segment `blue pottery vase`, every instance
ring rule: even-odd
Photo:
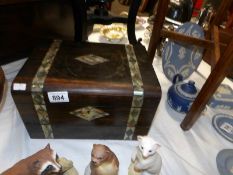
[[[197,89],[195,86],[195,82],[190,80],[188,83],[186,83],[182,82],[183,79],[181,75],[179,74],[178,74],[174,76],[173,81],[173,85],[169,88],[167,96],[167,101],[170,107],[176,111],[180,113],[187,113],[189,110],[198,93]]]

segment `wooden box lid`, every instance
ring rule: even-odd
[[[89,103],[93,96],[112,97],[117,97],[115,102],[119,105],[125,106],[124,99],[127,100],[130,96],[130,101],[134,95],[138,96],[142,95],[144,99],[144,103],[148,103],[148,106],[154,106],[151,102],[151,100],[161,98],[161,93],[160,86],[151,64],[141,57],[140,56],[140,50],[134,51],[135,49],[130,45],[103,44],[97,43],[77,43],[57,40],[50,44],[46,43],[45,45],[36,48],[31,56],[17,76],[13,84],[13,92],[15,84],[25,84],[26,86],[25,91],[20,93],[28,93],[40,91],[46,92],[67,91],[70,95],[72,99],[72,94],[78,95],[82,95],[82,106],[85,100]],[[111,105],[111,103],[107,103],[106,105]],[[118,98],[121,102],[117,101]]]

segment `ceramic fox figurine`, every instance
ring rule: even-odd
[[[85,171],[85,175],[118,175],[119,166],[119,162],[117,157],[116,156],[106,145],[98,144],[94,144],[93,147],[91,155],[91,161],[88,166],[87,166]]]
[[[157,152],[157,150],[160,146],[154,139],[148,136],[138,136],[137,138],[138,142],[138,146],[137,147],[133,153],[131,159],[131,163],[129,167],[128,174],[129,175],[159,175],[161,169],[162,163],[162,161],[161,157]]]
[[[30,156],[26,158],[21,160],[15,164],[15,165],[4,172],[0,175],[44,175],[52,173],[59,173],[61,170],[61,165],[59,165],[56,161],[56,152],[50,148],[50,147],[49,143],[45,148]]]

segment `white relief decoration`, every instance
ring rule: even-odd
[[[217,96],[215,97],[221,98],[221,94],[217,92],[215,95]]]
[[[198,38],[200,38],[200,35],[197,30],[195,30],[192,32],[192,36]]]
[[[232,90],[231,89],[224,86],[220,86],[217,90],[217,93],[222,94],[226,94],[224,95],[231,94],[232,94]]]
[[[180,84],[176,84],[175,87],[176,94],[177,94],[184,99],[186,99],[190,101],[190,100],[194,100],[196,98],[197,94],[198,93],[192,94],[188,93],[184,91],[181,89],[181,85]]]
[[[230,106],[222,105],[217,105],[213,108],[220,109],[225,109],[230,110],[232,108]],[[211,104],[210,106],[212,106]],[[214,105],[213,104],[213,106],[214,106]]]
[[[179,111],[180,112],[182,108],[183,107],[179,106],[177,107],[177,111]]]
[[[169,77],[172,77],[170,78],[174,77],[175,73],[170,69],[168,69],[168,73]]]
[[[201,56],[201,54],[200,50],[197,49],[195,53],[194,51],[194,59],[192,60],[196,60],[200,58]]]
[[[192,32],[193,25],[191,25],[184,34],[190,36],[191,34],[191,30]]]
[[[184,30],[186,29],[182,28],[177,31],[180,33],[184,33],[186,31]]]
[[[168,47],[165,51],[165,57],[168,61],[170,59],[167,59],[171,56],[171,52],[170,49],[172,48]]]
[[[181,60],[185,58],[186,54],[186,49],[183,47],[182,46],[179,50],[179,55],[178,56],[180,60],[181,58]]]
[[[169,97],[167,101],[169,105],[173,108],[173,103],[171,97]]]
[[[183,76],[187,77],[189,74],[189,69],[187,68],[185,69],[184,69],[181,71],[180,71]]]

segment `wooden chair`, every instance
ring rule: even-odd
[[[79,41],[78,42],[87,40],[89,28],[92,28],[94,24],[102,24],[107,25],[115,22],[123,23],[127,24],[127,30],[129,43],[137,43],[137,41],[135,35],[135,25],[137,13],[139,10],[141,0],[133,0],[130,6],[129,10],[129,14],[128,18],[118,16],[106,15],[97,15],[93,13],[87,15],[88,5],[85,1],[86,0],[71,0],[72,2],[75,26],[75,41]]]
[[[221,39],[219,33],[219,27],[218,27],[221,23],[223,19],[224,14],[227,10],[232,2],[232,0],[227,0],[221,1],[221,4],[214,19],[210,25],[210,30],[207,32],[211,35],[209,39],[199,39],[187,36],[174,32],[168,31],[162,28],[165,17],[168,7],[169,0],[160,0],[158,6],[157,14],[154,23],[151,40],[150,41],[148,51],[151,62],[153,61],[156,49],[160,41],[161,37],[169,38],[176,41],[184,42],[188,44],[194,44],[200,46],[204,48],[211,53],[212,59],[212,70],[210,74],[191,107],[191,108],[184,119],[181,124],[181,128],[184,130],[190,129],[200,116],[201,113],[204,109],[209,100],[227,74],[229,68],[232,68],[233,64],[233,38],[229,41],[228,45],[224,43],[219,42]],[[221,55],[220,48],[224,50]]]

